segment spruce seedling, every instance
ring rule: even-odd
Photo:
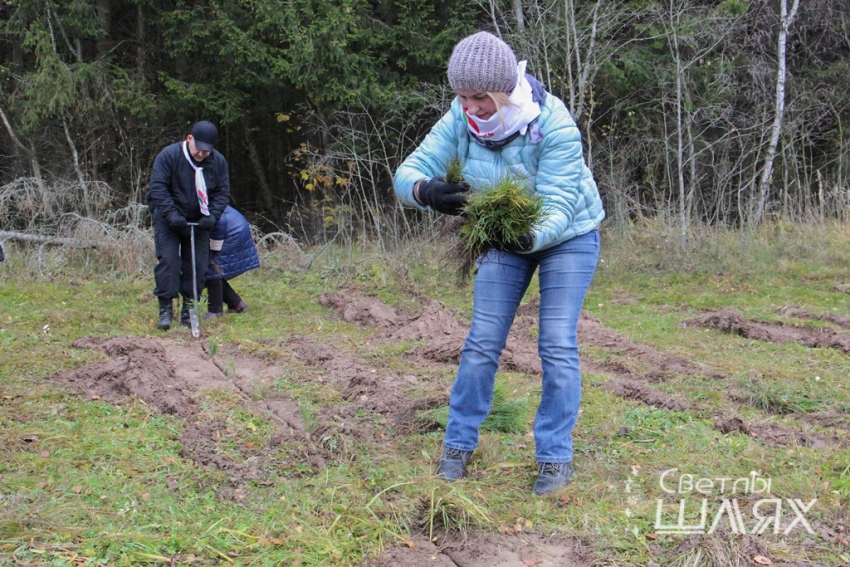
[[[458,158],[454,158],[448,164],[445,178],[446,182],[458,184],[464,181],[462,173],[463,166]]]

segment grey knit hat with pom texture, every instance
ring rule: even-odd
[[[516,55],[506,43],[492,34],[483,31],[462,39],[455,47],[448,65],[448,75],[450,86],[455,89],[496,92],[512,92],[518,80]]]

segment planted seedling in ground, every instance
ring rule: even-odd
[[[481,426],[481,431],[497,432],[515,434],[523,434],[527,429],[527,425],[530,419],[529,406],[526,400],[515,400],[508,401],[508,388],[503,382],[496,382],[494,386],[493,399],[488,416]],[[421,411],[418,417],[426,426],[433,424],[444,429],[448,423],[449,411],[448,405]]]

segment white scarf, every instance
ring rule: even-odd
[[[188,141],[184,141],[182,147],[184,155],[189,163],[195,171],[195,184],[196,192],[199,202],[201,213],[204,215],[209,216],[207,187],[203,173],[203,168],[196,166],[188,151]]]
[[[509,138],[518,132],[522,135],[526,133],[528,125],[540,115],[540,104],[533,101],[532,88],[525,75],[527,61],[521,61],[518,66],[518,72],[519,80],[510,95],[510,104],[501,107],[501,113],[497,112],[485,120],[469,115],[464,108],[469,132],[480,140],[496,142]]]

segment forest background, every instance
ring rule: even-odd
[[[279,231],[309,244],[364,239],[387,243],[428,229],[418,212],[402,211],[392,192],[391,173],[446,109],[453,95],[446,85],[445,66],[455,41],[476,30],[489,29],[509,41],[534,74],[567,104],[582,131],[588,159],[604,197],[610,223],[629,223],[640,217],[660,218],[688,240],[688,227],[698,224],[751,227],[768,220],[799,221],[845,220],[850,166],[850,4],[840,0],[550,0],[291,0],[62,0],[1,0],[0,5],[0,229],[7,233],[71,236],[92,219],[142,230],[149,221],[144,203],[152,160],[162,147],[185,136],[194,120],[209,119],[220,125],[219,148],[230,163],[233,202],[264,232]]]

